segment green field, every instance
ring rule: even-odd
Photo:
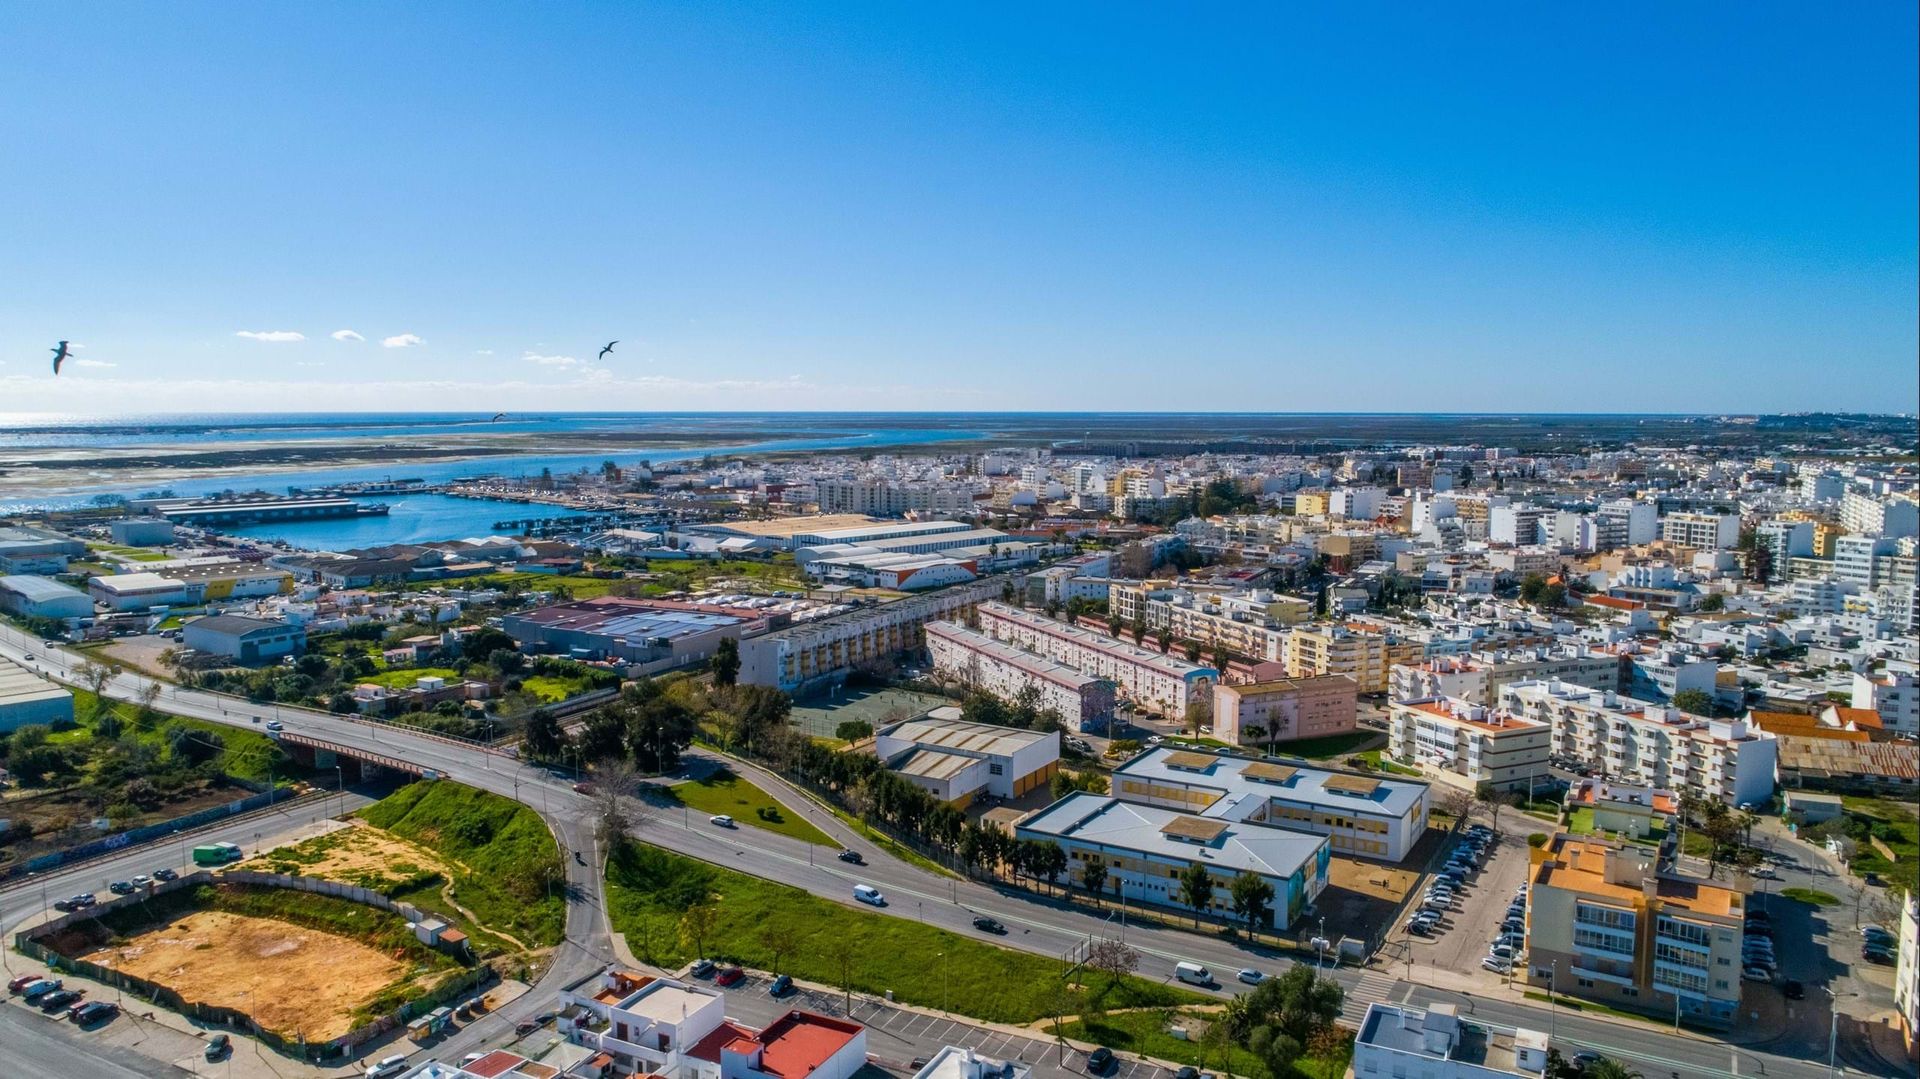
[[[737,961],[763,970],[775,967],[773,944],[785,938],[790,942],[777,964],[781,973],[833,986],[842,985],[839,956],[851,958],[850,980],[855,991],[878,994],[890,991],[902,1002],[951,1010],[991,1021],[1024,1023],[1049,1015],[1049,998],[1058,994],[1063,965],[1058,959],[1017,952],[901,917],[854,909],[789,886],[740,874],[639,844],[625,844],[608,859],[607,896],[609,915],[635,955],[645,962],[671,968],[696,958],[695,943],[680,939],[681,914],[690,906],[710,898],[718,917],[703,946],[709,957]],[[1196,994],[1132,976],[1111,988],[1099,978],[1098,1003],[1106,1008],[1169,1007],[1204,1002]],[[1067,1015],[1090,1007],[1089,990],[1069,991]]]
[[[439,677],[451,682],[457,682],[461,680],[459,673],[449,668],[428,667],[399,669],[379,672],[355,681],[379,685],[391,689],[401,690],[413,688],[421,677]]]
[[[664,790],[666,795],[695,812],[711,815],[731,815],[739,825],[757,827],[812,844],[837,848],[838,844],[809,823],[793,814],[760,788],[728,771],[722,770],[699,780],[677,784]]]
[[[585,678],[561,678],[536,675],[527,677],[522,682],[522,688],[531,693],[545,702],[558,702],[584,693],[593,687]]]
[[[1857,836],[1858,848],[1850,868],[1854,874],[1875,873],[1891,884],[1913,891],[1920,891],[1920,819],[1913,804],[1897,802],[1891,799],[1848,796],[1843,799],[1844,807],[1852,820],[1865,825],[1863,836]],[[1864,835],[1879,837],[1898,856],[1898,862],[1891,862],[1874,848]]]
[[[1318,760],[1354,755],[1363,747],[1374,741],[1385,742],[1385,735],[1371,731],[1356,731],[1346,734],[1276,743],[1271,747],[1274,753]]]
[[[1839,906],[1840,900],[1836,897],[1823,891],[1799,887],[1790,887],[1781,890],[1778,894],[1783,898],[1819,907]]]
[[[99,543],[87,544],[91,550],[112,554],[133,561],[149,562],[166,560],[171,556],[151,549]]]
[[[144,732],[134,729],[140,706],[124,702],[113,702],[110,707],[123,723],[123,735],[157,747],[166,747],[169,727],[182,727],[203,734],[216,734],[224,747],[215,759],[218,770],[238,778],[266,783],[270,775],[285,779],[293,768],[293,762],[282,752],[278,743],[263,732],[206,721],[158,713],[152,729]],[[91,738],[91,719],[97,698],[85,688],[69,687],[73,693],[75,715],[84,725],[71,731],[55,733],[48,739],[54,743],[79,741]]]
[[[1204,1047],[1195,1038],[1210,1016],[1173,1009],[1151,1009],[1086,1017],[1063,1025],[1062,1032],[1066,1037],[1213,1071],[1224,1069],[1234,1075],[1262,1079],[1273,1079],[1273,1074],[1261,1058],[1241,1046]],[[1333,1058],[1303,1057],[1296,1061],[1289,1076],[1312,1077],[1343,1074],[1352,1056],[1350,1040],[1345,1051]],[[1185,1027],[1191,1036],[1187,1039],[1176,1038],[1168,1029],[1173,1026]]]
[[[508,933],[531,946],[551,945],[561,940],[565,918],[565,899],[563,893],[564,874],[560,852],[551,832],[533,809],[499,796],[448,781],[425,780],[412,783],[377,803],[361,809],[358,815],[370,824],[431,849],[464,869],[453,883],[453,897],[481,923]],[[431,905],[437,894],[418,897]]]

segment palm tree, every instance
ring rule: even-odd
[[[1642,1079],[1641,1073],[1622,1063],[1611,1058],[1603,1058],[1587,1065],[1582,1074],[1587,1079]]]

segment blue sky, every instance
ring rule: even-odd
[[[817,4],[0,5],[0,412],[330,408],[836,408],[1685,411],[1915,408],[1919,277],[1914,4],[1202,6],[1200,14],[1152,6]],[[84,346],[58,381],[45,373],[46,348],[62,337]],[[608,338],[623,341],[611,363],[593,359]]]

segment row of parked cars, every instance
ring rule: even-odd
[[[1524,880],[1516,890],[1507,907],[1502,920],[1490,945],[1488,954],[1482,964],[1483,968],[1502,975],[1509,974],[1525,946],[1526,904],[1530,885]]]
[[[178,872],[167,868],[159,868],[150,875],[137,875],[130,880],[112,882],[109,886],[109,891],[116,895],[128,895],[137,893],[153,883],[177,880]],[[92,893],[83,893],[55,901],[54,908],[62,912],[73,912],[89,908],[98,904],[97,897]]]
[[[1446,864],[1437,872],[1423,895],[1419,906],[1406,925],[1407,933],[1418,936],[1431,936],[1438,929],[1445,914],[1454,909],[1470,877],[1476,873],[1490,855],[1498,838],[1487,826],[1476,824],[1466,829],[1448,856]]]
[[[64,1014],[67,1019],[83,1027],[98,1025],[118,1014],[118,1005],[108,1001],[85,1001],[83,990],[66,988],[60,979],[47,977],[37,974],[23,974],[8,982],[8,993],[21,997],[28,1005],[36,1007],[48,1015]]]

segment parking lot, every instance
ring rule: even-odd
[[[1069,1047],[1063,1054],[1058,1044],[1039,1032],[1023,1033],[1004,1027],[981,1025],[915,1009],[901,1007],[860,994],[853,994],[850,1018],[868,1027],[868,1054],[875,1064],[893,1073],[912,1074],[915,1060],[924,1060],[947,1045],[967,1047],[988,1058],[1020,1061],[1032,1067],[1038,1076],[1086,1076],[1086,1053]],[[800,985],[779,1000],[768,996],[769,975],[752,974],[728,988],[714,985],[711,979],[693,979],[727,995],[727,1015],[753,1025],[765,1025],[794,1007],[834,1016],[847,1015],[845,994]],[[1116,1053],[1116,1065],[1102,1079],[1170,1079],[1172,1072]]]
[[[1406,936],[1404,916],[1393,937],[1412,940],[1415,960],[1462,973],[1481,974],[1491,980],[1500,977],[1480,967],[1517,887],[1527,878],[1528,850],[1523,833],[1501,831],[1487,858],[1463,883],[1450,910],[1445,911],[1432,937]]]

